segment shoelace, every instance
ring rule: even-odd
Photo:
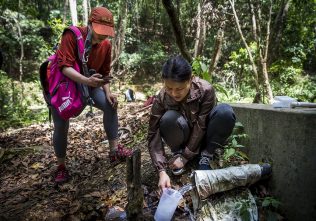
[[[208,157],[202,156],[199,162],[200,165],[203,164],[209,165],[210,161],[210,158]]]

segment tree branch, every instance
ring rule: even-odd
[[[172,25],[174,33],[176,38],[176,42],[181,52],[182,56],[190,62],[192,61],[192,57],[187,49],[184,36],[182,32],[181,26],[179,20],[178,15],[174,6],[171,0],[162,0],[164,6],[169,16],[170,21]]]
[[[229,1],[231,5],[237,27],[238,31],[245,46],[251,63],[252,65],[253,71],[255,76],[255,80],[256,90],[258,94],[259,92],[259,87],[258,76],[257,67],[254,61],[254,59],[251,52],[249,47],[242,32],[238,16],[237,15],[235,8],[235,4],[234,0],[229,0]]]

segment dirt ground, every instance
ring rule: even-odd
[[[53,180],[53,175],[56,168],[56,161],[52,144],[52,136],[53,124],[48,123],[32,125],[24,128],[9,130],[0,134],[0,171],[1,175],[0,182],[0,220],[124,220],[124,210],[127,203],[126,172],[126,166],[124,162],[113,166],[108,162],[108,144],[103,130],[101,113],[96,111],[94,118],[86,118],[84,113],[76,119],[71,119],[68,138],[67,161],[67,166],[70,172],[71,180],[64,184],[56,186]],[[139,148],[142,154],[142,179],[144,195],[144,212],[146,219],[151,220],[158,204],[159,196],[157,190],[158,177],[153,168],[147,149],[146,137],[149,108],[143,108],[143,102],[122,103],[119,108],[119,116],[121,144],[134,149]],[[187,216],[184,209],[182,213],[181,208],[176,211],[176,217],[182,220]],[[175,189],[181,181],[175,179]],[[115,219],[118,215],[122,218]]]
[[[0,134],[0,221],[14,220],[69,220],[73,221],[86,220],[104,220],[119,221],[126,220],[125,207],[127,203],[126,166],[125,162],[115,165],[110,164],[108,158],[109,147],[103,129],[101,112],[95,111],[95,117],[86,119],[85,112],[75,119],[71,119],[68,139],[67,164],[71,177],[70,181],[61,185],[55,185],[53,177],[56,166],[56,161],[52,144],[53,123],[37,124],[22,128],[8,130]],[[142,165],[141,169],[142,179],[142,187],[144,194],[143,213],[146,220],[152,220],[159,202],[159,195],[157,186],[158,176],[153,167],[147,148],[146,138],[149,113],[150,108],[144,108],[143,102],[134,102],[128,103],[124,102],[118,107],[120,130],[119,129],[120,142],[129,148],[141,150]],[[187,208],[192,209],[192,202],[189,196],[185,195],[174,215],[174,220],[191,220]],[[172,187],[176,189],[190,182],[189,177],[193,166],[184,175],[177,177],[171,175]],[[260,185],[256,190],[258,198],[269,195],[264,186]],[[265,220],[262,215],[260,212],[260,220]],[[258,207],[261,212],[262,208]]]

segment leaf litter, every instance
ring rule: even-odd
[[[95,110],[95,116],[87,119],[83,114],[75,119],[71,119],[68,136],[67,163],[71,178],[69,182],[56,186],[53,181],[53,177],[56,166],[56,160],[52,144],[53,123],[36,124],[23,128],[11,129],[0,134],[0,220],[126,220],[125,207],[127,203],[126,170],[125,163],[111,165],[108,160],[109,146],[103,129],[102,112]],[[154,213],[158,205],[160,192],[157,187],[158,177],[152,165],[148,151],[146,138],[150,107],[144,108],[142,102],[122,103],[118,109],[119,121],[119,130],[120,142],[133,149],[140,148],[142,156],[142,186],[144,193],[143,209],[145,220],[153,220]],[[187,207],[192,208],[192,202],[190,197],[187,193],[176,211],[174,220],[190,220]],[[171,175],[173,186],[176,189],[190,182],[189,175],[191,171],[187,170],[185,175],[179,177]],[[166,150],[167,154],[172,154]]]

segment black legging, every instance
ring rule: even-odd
[[[94,102],[94,106],[99,109],[103,111],[103,126],[109,140],[117,139],[118,135],[118,121],[117,110],[113,108],[107,100],[105,92],[100,88],[95,88],[91,90],[90,95]],[[64,158],[66,155],[67,144],[67,140],[69,125],[69,120],[66,121],[60,118],[56,110],[52,107],[52,113],[54,126],[53,144],[56,156],[59,158]]]
[[[231,134],[235,124],[236,118],[232,108],[227,104],[219,104],[212,109],[207,118],[207,129],[204,138],[201,143],[201,147],[200,151],[207,151],[208,154],[214,154],[215,149],[221,145],[223,145],[226,140]],[[183,116],[179,112],[172,110],[168,110],[162,117],[160,121],[160,133],[165,143],[170,147],[172,152],[175,153],[181,152],[188,140],[190,133],[190,129],[187,122]]]

